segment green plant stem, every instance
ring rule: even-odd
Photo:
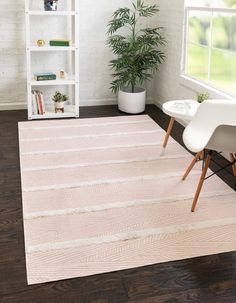
[[[133,44],[135,43],[136,35],[136,12],[134,12],[134,23],[133,27],[132,36]],[[135,87],[135,80],[133,77],[131,85],[132,91],[132,93],[134,93]]]

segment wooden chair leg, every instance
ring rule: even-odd
[[[206,159],[202,172],[199,182],[194,198],[191,209],[192,212],[194,212],[196,207],[201,190],[206,176],[207,171],[209,167],[211,159],[211,152],[209,152],[206,158]]]
[[[199,158],[200,160],[204,160],[204,150],[200,152],[200,157]]]
[[[182,178],[183,181],[186,180],[187,177],[195,165],[198,160],[201,159],[202,155],[203,152],[198,152],[195,156],[194,158],[187,169],[183,177]]]
[[[168,127],[166,135],[164,140],[163,147],[166,148],[170,135],[172,131],[175,120],[175,118],[173,117],[171,117]]]
[[[235,162],[232,166],[233,173],[236,178],[236,164]],[[236,155],[232,153],[231,152],[230,157],[231,161],[235,161],[236,157]]]

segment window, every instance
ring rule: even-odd
[[[184,74],[191,77],[209,84],[236,97],[236,0],[186,0],[186,33],[185,42],[184,65]]]

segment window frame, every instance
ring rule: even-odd
[[[236,95],[221,88],[215,85],[210,81],[211,65],[212,49],[223,51],[222,49],[216,48],[212,46],[212,37],[213,21],[213,17],[214,13],[236,14],[236,9],[230,8],[202,7],[204,6],[193,6],[187,5],[184,9],[184,19],[183,42],[182,52],[181,73],[181,83],[193,89],[199,89],[203,88],[208,90],[212,92],[213,94],[232,99],[235,99]],[[210,34],[211,38],[208,46],[205,46],[208,51],[208,80],[206,81],[193,76],[187,73],[188,55],[189,21],[189,17],[190,13],[195,11],[202,12],[206,12],[210,13]],[[226,52],[230,52],[230,50],[225,50]],[[191,43],[193,45],[199,45],[197,44]]]

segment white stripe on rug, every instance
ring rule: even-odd
[[[98,147],[80,148],[70,149],[56,150],[40,151],[26,152],[22,152],[21,155],[36,155],[43,154],[55,154],[73,152],[87,151],[98,150],[105,150],[117,148],[124,148],[135,147],[146,146],[144,147],[151,146],[158,146],[163,143],[161,142],[157,142],[153,143],[147,143],[131,144],[113,145],[102,146]],[[176,142],[169,142],[169,144],[176,144]]]
[[[26,130],[28,129],[32,130],[51,129],[59,129],[64,128],[62,129],[69,128],[78,128],[89,127],[106,126],[117,125],[128,124],[126,125],[133,124],[146,123],[150,123],[150,120],[148,121],[144,119],[143,120],[137,121],[116,122],[100,123],[94,123],[82,124],[66,125],[48,126],[43,126],[43,125],[38,127],[26,126],[20,126],[21,131],[22,130]],[[27,124],[29,124],[28,122]]]
[[[84,167],[95,166],[105,165],[116,164],[130,163],[148,161],[155,161],[161,159],[176,159],[189,158],[189,155],[185,155],[178,154],[174,155],[166,155],[147,158],[149,157],[136,158],[124,160],[116,160],[104,161],[83,163],[77,164],[57,165],[54,164],[50,166],[46,166],[27,168],[21,170],[24,172],[36,171],[45,170],[60,169]]]
[[[100,134],[92,135],[94,134],[84,135],[64,136],[52,137],[36,138],[22,139],[21,142],[35,142],[48,141],[67,140],[75,139],[80,138],[92,138],[107,137],[112,136],[110,137],[119,136],[127,136],[137,134],[143,135],[146,134],[159,133],[163,133],[163,130],[159,129],[160,130],[142,131],[125,132],[111,133]]]
[[[163,198],[164,199],[170,196],[180,196],[184,194],[189,195],[194,193],[193,189],[199,181],[199,175],[190,175],[187,182],[181,181],[179,176],[165,179],[140,181],[127,183],[94,185],[92,192],[90,187],[74,188],[34,192],[23,192],[23,200],[29,201],[24,204],[24,212],[28,213],[44,211],[49,211],[68,208],[72,208],[85,207],[102,204],[106,204],[129,201],[138,200]],[[209,192],[229,190],[221,180],[215,177],[209,179],[203,189],[202,193]],[[112,195],[107,195],[108,192],[115,193]]]
[[[190,231],[195,230],[199,230],[211,227],[211,228],[232,225],[236,225],[236,216],[231,218],[205,221],[189,224],[173,225],[171,226],[158,228],[135,231],[124,233],[120,233],[110,236],[96,237],[76,240],[60,242],[48,243],[36,245],[29,245],[26,249],[26,253],[44,252],[54,250],[66,249],[73,248],[77,248],[85,246],[105,244],[113,243],[115,242],[132,240],[142,238],[164,234],[172,234]]]
[[[66,184],[54,185],[45,186],[25,187],[23,188],[23,192],[31,192],[42,191],[53,190],[71,188],[87,187],[91,187],[95,185],[110,184],[114,184],[131,182],[135,182],[140,180],[144,181],[149,180],[156,180],[174,177],[181,177],[183,174],[183,172],[177,172],[175,173],[169,173],[163,174],[158,176],[154,175],[141,176],[135,177],[111,179],[94,181],[82,182]],[[195,174],[200,175],[201,171],[192,171],[192,175]]]
[[[24,220],[30,220],[38,218],[49,217],[68,215],[82,213],[96,212],[113,209],[120,208],[126,208],[143,205],[150,205],[160,203],[171,203],[180,201],[189,200],[193,198],[194,194],[186,195],[172,196],[167,198],[163,198],[136,200],[131,201],[119,202],[107,204],[92,205],[92,206],[77,208],[70,208],[58,210],[27,213],[24,214]],[[226,190],[222,191],[218,191],[202,193],[201,198],[208,198],[218,196],[223,197],[233,193],[231,190]]]

